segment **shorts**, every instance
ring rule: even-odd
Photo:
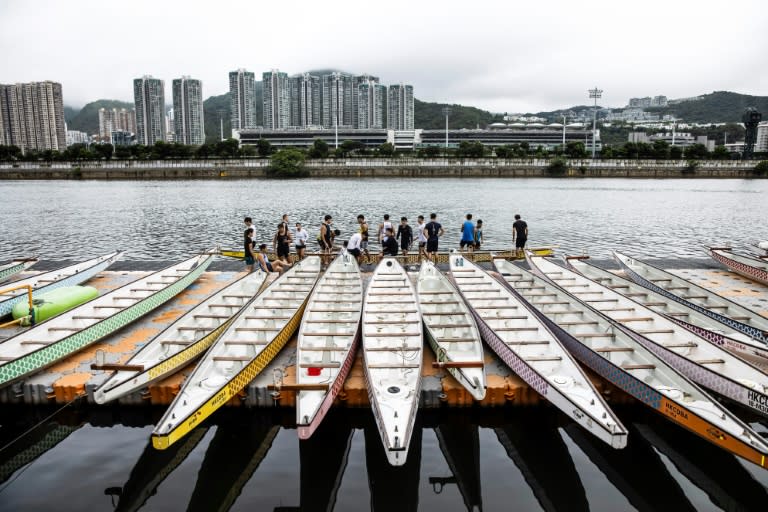
[[[306,248],[306,246],[304,245],[295,245],[295,248],[297,252]]]
[[[518,248],[524,248],[525,245],[527,241],[527,238],[517,238],[515,243],[515,247]]]
[[[408,251],[411,245],[411,242],[407,242],[407,243],[403,241],[402,243],[401,241],[401,250],[406,251]]]
[[[474,247],[475,249],[479,249],[481,246],[481,242],[474,242]]]
[[[268,272],[274,272],[272,264],[269,262],[266,263],[266,264]]]
[[[278,244],[276,253],[278,257],[283,257],[287,258],[289,255],[290,249],[288,244]]]
[[[437,239],[435,240],[428,240],[426,243],[426,251],[429,253],[436,253],[438,250],[438,241]]]
[[[419,244],[419,248],[424,248],[426,245],[426,241],[422,242],[420,240]]]
[[[354,248],[356,249],[348,249],[347,252],[352,255],[356,257],[358,257],[361,255],[361,251],[362,250]]]
[[[471,240],[461,240],[460,243],[460,247],[463,248],[466,246],[474,246],[475,244],[475,242]]]
[[[255,263],[255,259],[251,256],[245,256],[245,261],[246,265],[252,265]]]

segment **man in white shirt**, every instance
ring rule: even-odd
[[[308,232],[305,230],[303,230],[301,223],[296,222],[296,227],[293,238],[295,242],[295,247],[297,255],[297,261],[304,259],[305,255],[306,243],[308,239]]]
[[[416,231],[418,235],[419,255],[419,259],[427,259],[426,246],[427,238],[424,232],[426,225],[423,215],[419,215],[418,218]]]
[[[361,233],[355,232],[350,238],[347,243],[346,249],[348,253],[352,255],[357,259],[358,263],[360,263],[360,259],[362,252],[361,248],[362,244],[362,237]]]

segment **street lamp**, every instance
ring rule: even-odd
[[[448,144],[448,124],[449,116],[452,112],[452,108],[448,106],[447,106],[442,109],[442,113],[444,114],[446,122],[445,125],[445,148],[446,154],[447,156]]]
[[[563,121],[563,129],[562,142],[563,150],[565,150],[566,142],[566,115],[562,115]]]
[[[220,138],[223,142],[224,139],[223,122],[223,117],[226,112],[225,110],[219,108],[218,112],[220,123]]]
[[[596,87],[589,90],[589,98],[594,98],[593,124],[592,152],[592,158],[595,159],[596,145],[596,123],[597,103],[597,99],[601,98],[603,90],[601,90]]]

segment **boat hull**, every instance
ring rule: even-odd
[[[768,286],[768,270],[754,265],[750,264],[750,258],[737,255],[729,255],[728,251],[714,249],[710,249],[709,252],[712,258],[727,267],[732,271],[749,279],[760,283],[764,285]],[[758,260],[754,260],[757,265],[765,266],[766,262]]]

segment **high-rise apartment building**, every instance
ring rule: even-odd
[[[24,150],[56,150],[63,151],[66,147],[66,131],[63,108],[62,87],[60,83],[49,81],[4,85],[0,84],[0,143],[7,145],[14,145]]]
[[[233,130],[249,129],[257,126],[256,109],[255,74],[244,69],[240,69],[229,73],[230,100],[231,110],[231,126]]]
[[[312,126],[316,127],[320,126],[322,121],[321,98],[321,86],[320,77],[312,75],[308,73],[304,73],[289,78],[290,112],[290,126],[297,127],[308,127]]]
[[[359,121],[359,87],[364,84],[379,83],[379,77],[374,76],[367,74],[354,76],[352,80],[352,126],[355,128],[362,128]]]
[[[202,85],[202,81],[184,75],[181,79],[173,79],[172,86],[174,112],[175,142],[183,144],[200,145],[205,142]]]
[[[378,83],[378,78],[374,77],[357,77],[358,84],[355,93],[356,105],[355,128],[362,129],[384,128],[385,122],[385,107],[387,92],[386,87]]]
[[[323,109],[322,122],[323,126],[327,128],[342,127],[350,128],[354,126],[353,101],[354,77],[345,73],[335,72],[328,75],[322,75],[322,111]]]
[[[265,129],[278,129],[287,128],[290,124],[290,107],[289,82],[287,74],[275,69],[268,72],[263,73],[263,124]]]
[[[145,74],[144,78],[134,79],[134,97],[136,116],[136,140],[138,144],[151,145],[158,141],[166,141],[164,81]]]
[[[414,105],[413,86],[400,84],[389,86],[388,95],[388,105],[387,128],[395,130],[414,130]]]
[[[99,108],[99,138],[103,141],[110,141],[112,132],[118,130],[132,133],[136,132],[135,110],[128,110],[124,108],[119,109],[115,108],[110,109],[104,108]]]

